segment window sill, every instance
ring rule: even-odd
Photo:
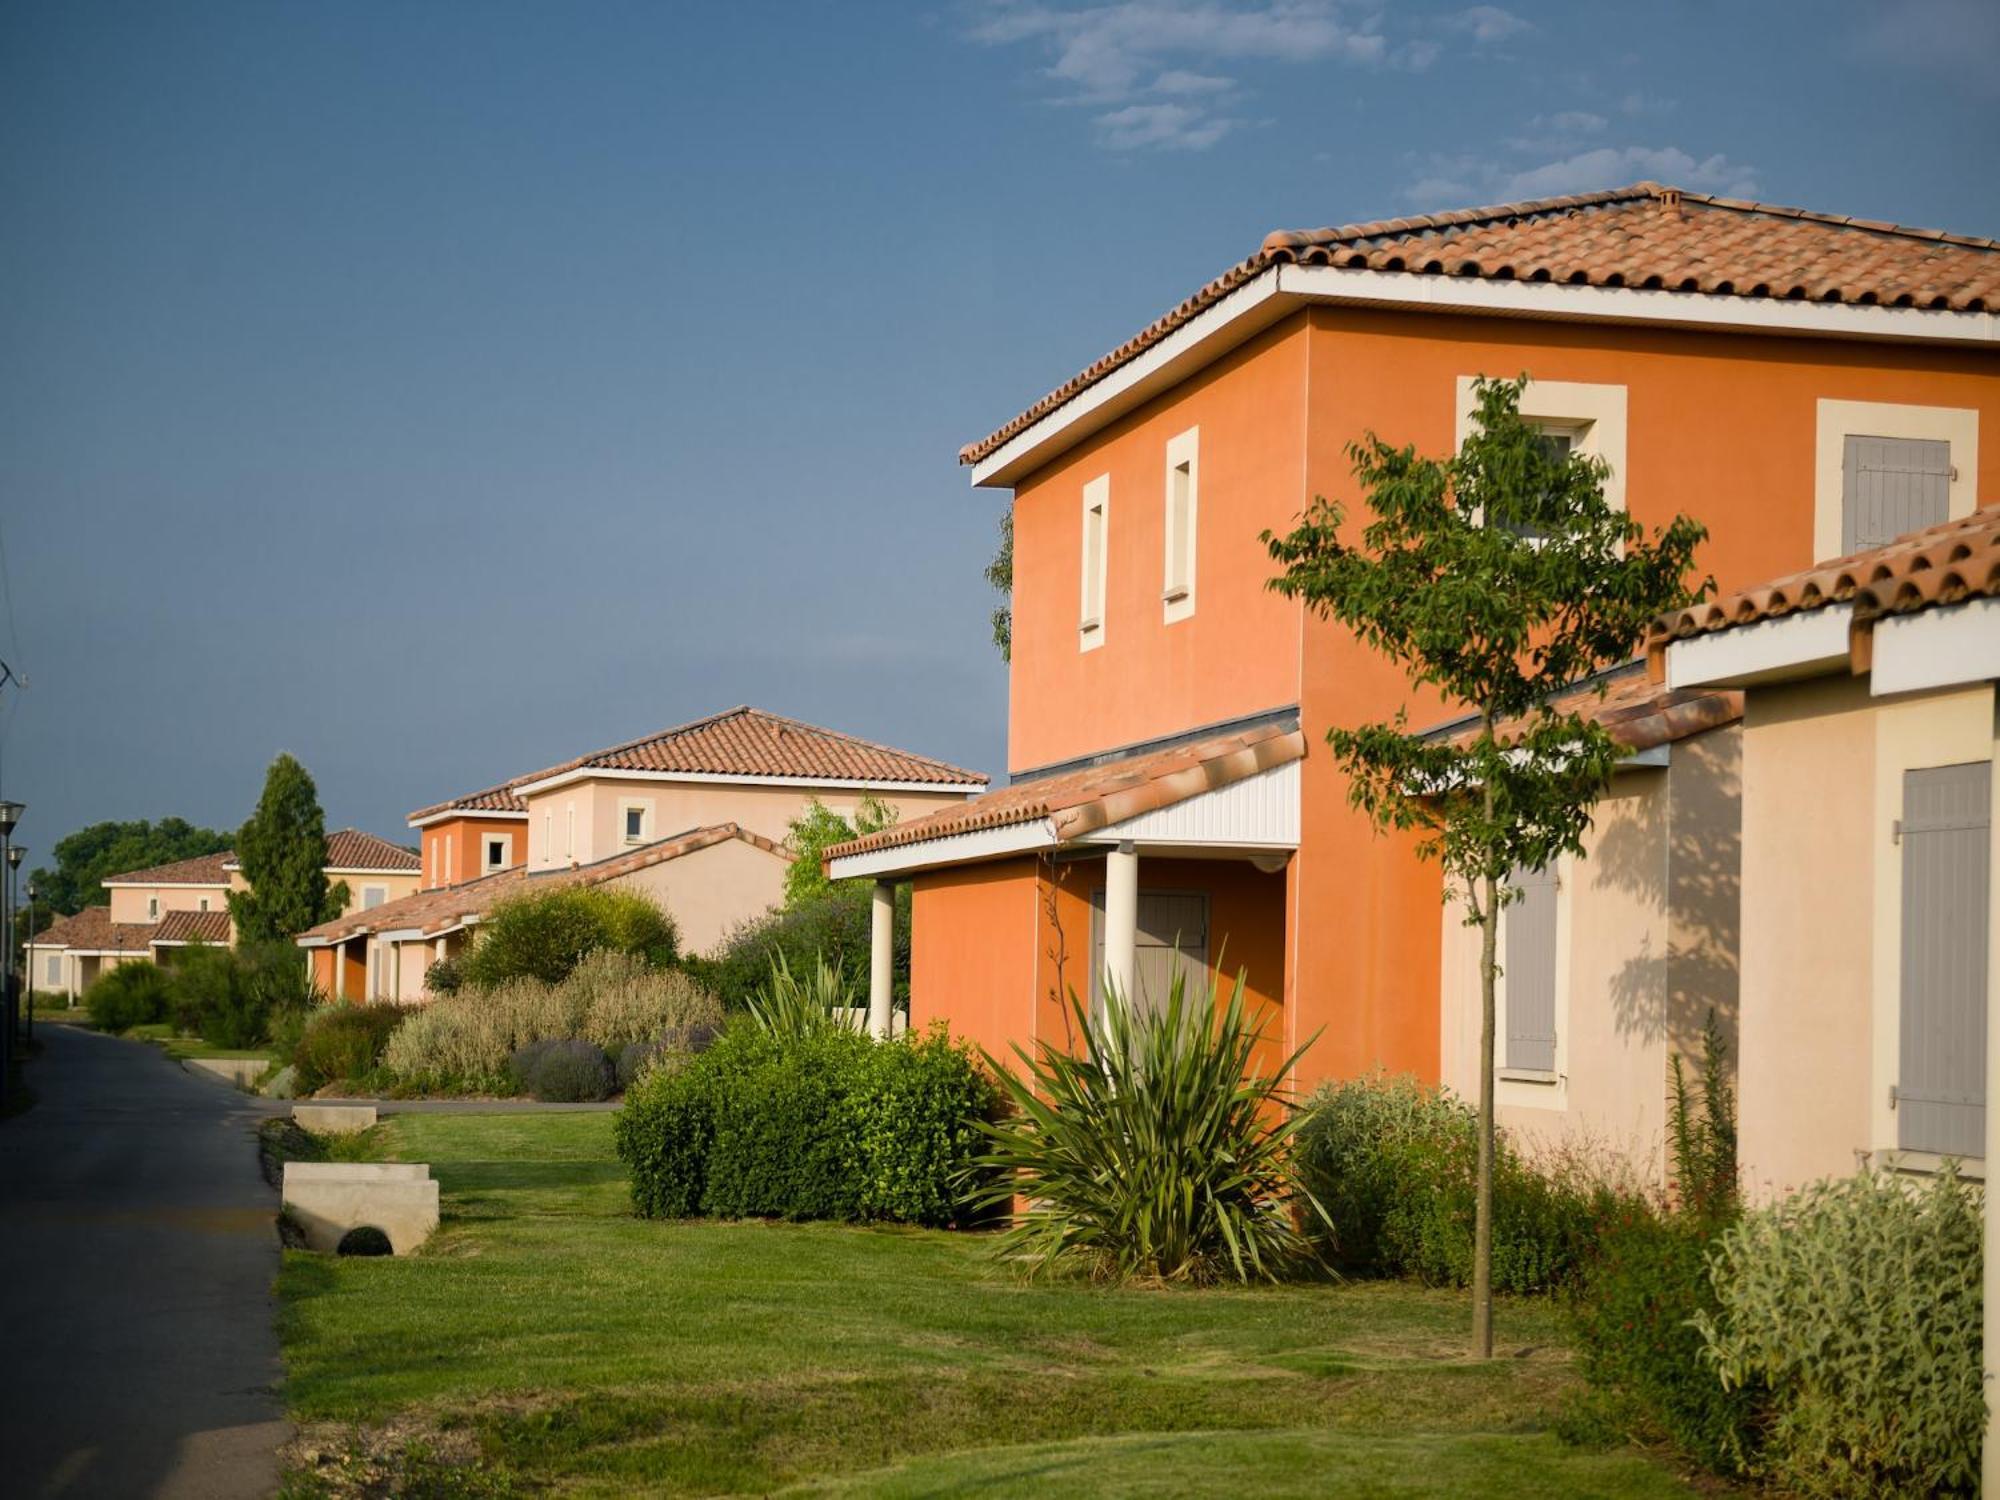
[[[1936,1174],[1948,1158],[1936,1153],[1885,1148],[1874,1151],[1856,1150],[1857,1164],[1864,1167],[1871,1165],[1895,1173],[1929,1176]],[[1957,1161],[1960,1177],[1970,1181],[1983,1182],[1986,1176],[1984,1159],[1976,1158],[1949,1158]]]
[[[1172,604],[1186,601],[1190,596],[1191,591],[1186,586],[1173,586],[1163,590],[1162,599],[1164,603]]]
[[[1551,1071],[1503,1067],[1496,1070],[1497,1076],[1501,1081],[1553,1086],[1560,1082],[1561,1076],[1557,1071]]]
[[[1080,622],[1078,627],[1079,633],[1087,635],[1099,631],[1102,623],[1100,618],[1092,618]]]

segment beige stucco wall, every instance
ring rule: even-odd
[[[740,839],[731,839],[645,869],[614,883],[650,893],[678,923],[682,952],[708,954],[738,923],[762,914],[782,900],[786,859]]]
[[[421,872],[386,874],[347,873],[329,870],[327,874],[329,884],[346,883],[348,887],[348,900],[339,915],[345,915],[361,908],[365,889],[372,886],[382,886],[385,890],[384,904],[416,893],[421,887]]]
[[[227,910],[226,886],[120,886],[106,888],[113,923],[147,924],[158,919],[148,911],[149,900],[157,898],[159,914],[177,910]]]
[[[543,870],[590,863],[624,852],[623,812],[628,802],[650,807],[649,842],[698,828],[731,822],[780,843],[786,838],[789,825],[815,796],[843,816],[851,816],[866,790],[701,782],[606,779],[579,781],[528,797],[529,868]],[[962,793],[881,793],[905,820],[966,800]]]
[[[1496,1117],[1506,1131],[1530,1150],[1580,1152],[1610,1171],[1628,1167],[1648,1182],[1663,1182],[1669,1060],[1675,1051],[1692,1051],[1711,1007],[1728,1034],[1734,1027],[1736,1003],[1736,932],[1741,736],[1733,725],[1671,747],[1669,768],[1621,771],[1597,813],[1582,856],[1557,865],[1556,1079],[1546,1082],[1504,1077],[1506,1023],[1504,917],[1496,1050],[1503,1076],[1496,1081]],[[1463,925],[1463,905],[1453,902],[1442,918],[1441,1077],[1446,1086],[1468,1100],[1477,1098],[1480,1001],[1478,929]]]

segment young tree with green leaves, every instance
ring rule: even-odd
[[[1356,806],[1380,829],[1415,832],[1421,856],[1437,860],[1481,935],[1481,1025],[1472,1353],[1490,1357],[1495,1035],[1498,924],[1515,870],[1541,870],[1563,853],[1577,854],[1623,750],[1585,711],[1592,676],[1631,657],[1652,617],[1697,599],[1711,584],[1685,585],[1706,528],[1681,515],[1651,534],[1604,498],[1605,462],[1554,444],[1519,414],[1525,378],[1476,381],[1477,424],[1455,456],[1433,460],[1369,434],[1347,450],[1373,516],[1354,540],[1341,505],[1318,498],[1290,535],[1262,537],[1281,570],[1269,585],[1405,665],[1413,685],[1433,687],[1477,717],[1470,734],[1448,738],[1413,735],[1402,712],[1392,721],[1333,728],[1327,737]]]
[[[786,908],[791,910],[834,889],[823,869],[823,851],[837,844],[876,832],[893,825],[899,817],[898,808],[870,794],[861,798],[851,819],[834,812],[816,797],[810,799],[802,813],[788,824],[787,843],[795,856],[787,871],[784,890]]]
[[[306,768],[288,753],[282,753],[272,762],[258,807],[239,832],[234,851],[249,889],[227,895],[238,944],[289,941],[304,930],[339,915],[348,901],[346,883],[329,884],[325,874],[326,847],[324,817],[313,780]]]
[[[1011,662],[1014,534],[1014,516],[1011,507],[1001,518],[999,525],[1000,541],[996,554],[985,570],[984,575],[987,583],[1004,597],[1004,602],[992,610],[990,620],[993,642],[1004,662]]]

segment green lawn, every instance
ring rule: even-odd
[[[125,1035],[148,1042],[163,1049],[168,1056],[177,1059],[205,1058],[238,1060],[259,1058],[275,1061],[277,1055],[266,1048],[231,1049],[211,1045],[198,1036],[179,1035],[172,1021],[135,1025]]]
[[[631,1217],[607,1114],[393,1117],[370,1141],[381,1154],[429,1162],[444,1191],[444,1229],[418,1257],[343,1261],[288,1251],[279,1283],[289,1404],[305,1428],[292,1493],[341,1490],[373,1463],[449,1494],[553,1487],[566,1494],[857,1493],[899,1495],[1229,1495],[1671,1496],[1689,1493],[1668,1470],[1640,1454],[1564,1450],[1548,1432],[1551,1408],[1573,1383],[1556,1313],[1544,1303],[1507,1303],[1498,1320],[1503,1357],[1483,1366],[1462,1361],[1465,1297],[1388,1284],[1169,1292],[1027,1282],[992,1260],[989,1238],[932,1232],[792,1225],[641,1222]]]

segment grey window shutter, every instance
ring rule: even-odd
[[[1843,460],[1842,552],[1849,553],[1882,545],[1903,534],[1947,521],[1951,464],[1949,443],[1939,440],[1890,438],[1851,434],[1845,438]]]
[[[1897,1086],[1898,1144],[1902,1149],[1977,1159],[1984,1158],[1989,919],[1991,763],[1980,762],[1905,772],[1902,828],[1902,906],[1899,1077]]]
[[[1502,1067],[1552,1073],[1555,1068],[1555,1003],[1556,999],[1557,887],[1554,869],[1516,870],[1509,882],[1521,895],[1504,910],[1507,924],[1504,975],[1506,1033]]]
[[[1208,946],[1208,898],[1204,893],[1152,891],[1139,892],[1135,971],[1136,1002],[1142,1005],[1165,1005],[1175,972],[1185,972],[1190,994],[1196,985],[1204,985]],[[1093,892],[1091,1000],[1093,1011],[1102,998],[1104,962],[1104,892]]]

